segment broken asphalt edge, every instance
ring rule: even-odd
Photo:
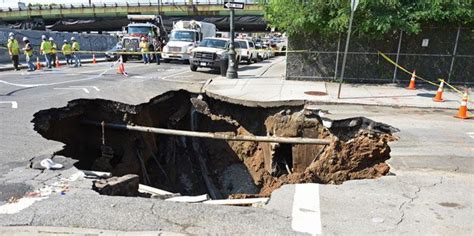
[[[283,106],[301,106],[306,104],[315,105],[357,105],[379,107],[406,108],[431,109],[439,109],[458,110],[458,108],[445,107],[435,106],[424,106],[405,104],[376,104],[356,102],[342,101],[325,101],[303,100],[291,100],[269,101],[260,101],[244,99],[234,98],[219,94],[208,91],[210,90],[203,89],[204,93],[208,96],[212,98],[231,103],[236,104],[252,107],[260,107],[265,108]]]

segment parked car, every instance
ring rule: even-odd
[[[247,64],[251,64],[253,62],[258,62],[258,54],[253,41],[244,39],[245,40],[238,39],[234,41],[238,43],[239,43],[241,52],[241,60],[243,60],[247,61]]]
[[[123,48],[121,43],[117,43],[113,48],[105,52],[105,56],[107,61],[115,61],[119,59],[121,54],[117,53],[118,52],[123,52]],[[125,55],[123,58],[124,62],[128,59],[127,58]]]
[[[266,60],[270,57],[268,52],[267,49],[265,49],[261,43],[257,42],[256,44],[255,42],[255,47],[257,51],[257,56],[260,62],[261,61]]]
[[[200,67],[211,68],[221,72],[221,66],[224,62],[222,61],[228,60],[228,52],[230,41],[229,39],[223,38],[209,37],[211,38],[204,38],[200,43],[198,47],[193,49],[190,60],[189,59],[191,71],[196,71]],[[239,63],[241,59],[241,54],[239,44],[235,43],[234,45],[236,53],[237,68]]]

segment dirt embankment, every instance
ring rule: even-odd
[[[339,184],[347,180],[379,177],[388,173],[389,168],[385,161],[390,158],[390,148],[388,143],[397,139],[391,134],[398,130],[390,126],[361,117],[351,118],[343,120],[329,120],[299,106],[262,108],[256,107],[247,107],[200,96],[184,91],[174,91],[159,96],[146,103],[134,106],[106,100],[73,100],[66,107],[50,109],[36,113],[34,118],[35,128],[43,137],[62,142],[66,145],[60,154],[78,159],[78,168],[110,171],[117,176],[128,174],[138,174],[142,183],[174,192],[192,195],[214,192],[221,197],[243,197],[257,194],[267,196],[275,189],[286,183],[301,183],[312,182],[328,184]],[[331,140],[331,144],[327,146],[215,140],[163,135],[108,129],[103,134],[100,127],[85,125],[84,120],[175,129],[212,132],[226,132],[242,135],[246,135],[317,138]],[[113,154],[107,158],[103,155],[103,146],[108,146],[113,150]],[[323,119],[330,127],[323,126]],[[102,136],[106,137],[103,144]]]

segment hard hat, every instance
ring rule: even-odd
[[[11,32],[9,33],[9,37],[11,37],[15,35],[13,34],[15,33]]]
[[[76,40],[75,37],[71,37],[71,41],[75,41]]]
[[[48,39],[47,38],[46,35],[42,35],[41,39],[42,38],[44,40]]]
[[[49,40],[52,41],[54,40],[53,37],[49,37]]]
[[[23,37],[23,41],[25,41],[29,40],[28,37]]]
[[[63,42],[66,43],[68,42],[67,39],[64,39]]]
[[[145,37],[141,37],[141,40],[145,40]]]

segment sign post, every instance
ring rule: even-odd
[[[348,51],[350,38],[352,25],[354,13],[359,3],[359,0],[351,0],[351,13],[350,18],[348,31],[346,39],[345,50],[343,58],[342,68],[341,71],[341,75],[339,83],[338,92],[337,98],[339,99],[340,97],[341,89],[344,75],[345,69],[346,60]]]
[[[230,10],[230,40],[229,51],[228,56],[229,54],[228,61],[229,59],[228,67],[226,75],[226,78],[231,79],[233,79],[238,78],[238,74],[235,68],[236,68],[236,56],[236,52],[234,46],[234,40],[235,36],[234,29],[234,9],[243,9],[244,7],[244,3],[232,2],[225,2],[223,7]]]

